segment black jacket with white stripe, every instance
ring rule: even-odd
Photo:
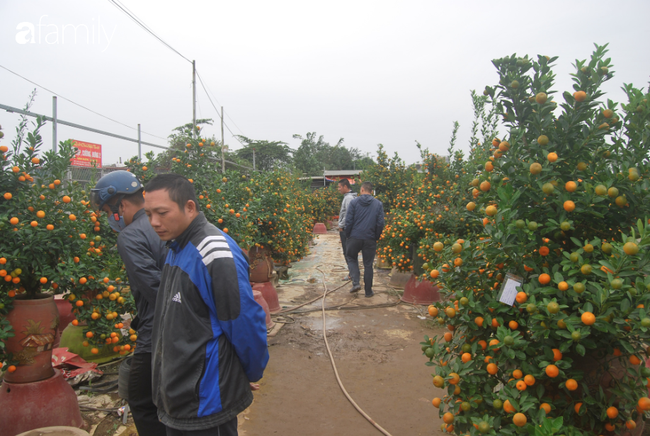
[[[261,307],[254,299],[248,277],[249,265],[243,253],[235,241],[206,220],[202,212],[178,238],[168,243],[170,249],[163,269],[154,322],[152,366],[153,376],[153,396],[161,422],[172,428],[191,431],[216,427],[232,419],[251,404],[252,398],[249,383],[260,379],[269,357],[267,348],[265,314]]]

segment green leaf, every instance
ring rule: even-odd
[[[620,307],[620,311],[624,313],[627,312],[630,307],[630,301],[627,299],[625,299],[621,302]]]

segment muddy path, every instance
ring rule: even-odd
[[[432,335],[438,330],[425,315],[425,308],[399,303],[399,294],[388,286],[388,271],[375,270],[375,297],[369,299],[349,293],[351,283],[327,296],[325,305],[335,309],[326,311],[327,337],[342,383],[355,402],[375,421],[392,435],[442,435],[436,409],[431,404],[431,398],[445,394],[432,385],[431,370],[425,366],[419,343],[425,334]],[[239,416],[241,436],[281,435],[343,435],[368,436],[381,434],[348,401],[338,385],[324,342],[321,299],[298,309],[302,312],[273,318],[286,322],[275,336],[269,338],[270,361],[252,406]],[[309,256],[291,267],[289,280],[281,281],[277,289],[281,307],[291,307],[322,295],[324,281],[329,290],[341,286],[345,271],[338,234],[331,232],[319,237]]]

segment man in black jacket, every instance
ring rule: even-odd
[[[119,232],[117,244],[119,253],[125,265],[132,294],[136,303],[137,315],[130,326],[137,331],[137,341],[130,367],[128,386],[128,401],[139,436],[166,436],[166,428],[159,420],[156,407],[152,399],[152,373],[151,368],[152,354],[152,331],[156,300],[167,249],[151,226],[144,211],[144,201],[141,184],[133,173],[125,171],[115,171],[101,178],[91,193],[91,201],[95,210],[105,211],[109,216],[110,227]]]
[[[364,271],[365,297],[369,298],[375,295],[372,290],[373,276],[373,263],[378,241],[384,228],[384,214],[382,202],[372,196],[373,188],[371,182],[363,182],[360,191],[361,195],[350,202],[345,221],[345,230],[347,238],[347,251],[350,273],[353,284],[352,293],[358,292],[361,288],[360,283],[360,272],[358,264],[358,252],[362,252]]]

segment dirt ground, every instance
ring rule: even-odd
[[[442,435],[437,410],[431,404],[431,398],[445,394],[433,386],[429,368],[425,366],[419,344],[425,334],[432,335],[437,329],[425,316],[425,307],[399,303],[399,294],[388,286],[388,271],[375,269],[374,298],[365,299],[362,291],[357,295],[350,294],[351,283],[327,296],[326,307],[345,306],[326,312],[327,337],[341,381],[353,400],[378,424],[393,435]],[[319,300],[296,310],[311,311],[272,318],[286,322],[275,337],[269,338],[270,361],[252,406],[240,416],[240,436],[281,435],[373,435],[382,434],[352,406],[339,387],[324,343],[321,304]],[[281,307],[289,308],[323,294],[323,278],[329,290],[343,285],[342,279],[346,274],[338,234],[330,232],[319,237],[310,254],[290,270],[290,279],[280,283],[277,289]]]
[[[389,286],[389,271],[375,269],[374,298],[364,298],[363,290],[358,294],[350,294],[351,284],[341,281],[346,274],[338,233],[332,231],[318,237],[308,256],[291,267],[288,280],[282,280],[276,285],[281,306],[286,310],[323,295],[323,281],[329,290],[343,286],[326,297],[326,326],[327,337],[340,378],[346,390],[359,407],[379,425],[394,436],[436,435],[443,434],[440,429],[441,421],[430,400],[445,393],[432,385],[431,370],[427,367],[419,345],[425,334],[433,335],[440,331],[426,316],[425,306],[415,306],[399,302],[400,293]],[[321,303],[320,299],[301,307],[272,317],[277,324],[269,340],[270,360],[252,406],[239,416],[239,432],[242,436],[283,435],[376,435],[381,433],[352,406],[339,387],[324,343]],[[130,414],[125,425],[115,411],[123,402],[115,392],[83,394],[79,396],[80,404],[100,410],[81,409],[89,434],[97,436],[137,436]],[[108,373],[95,383],[117,378],[118,363],[102,368]]]

